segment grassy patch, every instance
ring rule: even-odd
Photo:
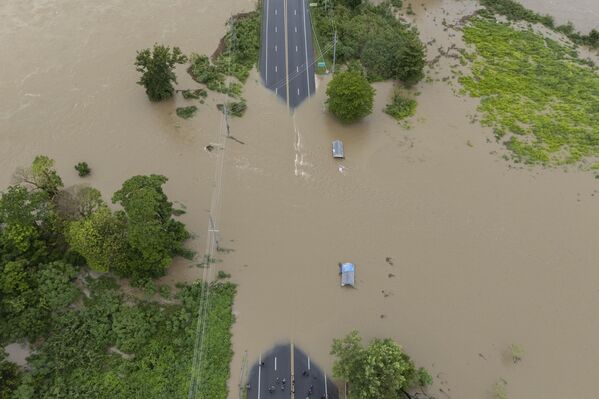
[[[399,121],[415,114],[417,104],[415,100],[402,97],[400,93],[397,92],[393,94],[392,102],[385,107],[384,112],[388,114],[394,118]]]
[[[188,119],[192,117],[197,112],[198,108],[197,106],[189,106],[187,107],[180,107],[176,109],[176,114],[180,117],[184,119]]]
[[[472,60],[472,74],[459,78],[466,91],[473,96],[482,98],[479,110],[485,114],[481,122],[485,125],[493,127],[497,137],[504,137],[508,147],[514,154],[516,160],[531,163],[556,165],[576,162],[586,157],[599,157],[599,75],[576,57],[576,52],[553,41],[536,34],[532,30],[520,31],[491,19],[475,18],[464,29],[464,40],[476,48],[477,54],[471,54],[466,57]]]

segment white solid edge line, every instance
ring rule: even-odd
[[[324,377],[325,387],[325,399],[328,399],[328,392],[327,383],[327,379],[326,372],[324,375],[325,379]]]
[[[277,368],[277,358],[275,355],[274,360],[274,369],[276,372]]]
[[[269,27],[268,25],[268,21],[269,11],[268,13],[269,5],[269,0],[266,0],[266,37],[265,42],[266,40],[265,47],[265,67],[266,71],[265,73],[266,87],[268,87],[268,31]]]
[[[258,394],[257,399],[260,399],[261,391],[261,367],[262,367],[261,363],[262,363],[261,359],[261,355],[260,353],[259,360],[259,367],[258,384]]]
[[[305,45],[305,55],[306,63],[305,65],[307,66],[306,71],[307,83],[307,87],[308,97],[309,97],[311,93],[310,94],[309,66],[308,62],[307,43],[306,22],[306,13],[305,0],[302,0],[303,14],[304,33]]]
[[[308,369],[309,371],[311,367],[310,358],[311,357],[308,357]]]

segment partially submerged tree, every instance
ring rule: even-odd
[[[172,217],[175,212],[161,186],[168,181],[166,177],[159,175],[151,175],[149,176],[136,176],[125,181],[121,189],[114,193],[112,202],[122,205],[127,223],[126,232],[126,240],[129,247],[129,259],[125,268],[119,272],[125,275],[157,277],[163,275],[174,255],[186,254],[182,244],[190,236],[181,222],[175,221]]]
[[[138,51],[135,62],[136,70],[143,74],[137,83],[145,87],[147,95],[151,101],[161,101],[172,97],[174,93],[173,83],[177,83],[174,71],[176,64],[183,64],[187,62],[187,58],[178,47],[173,47],[172,52],[169,46],[155,44],[152,50],[146,49]]]
[[[354,399],[396,399],[405,396],[409,396],[408,389],[415,386],[424,386],[432,383],[432,379],[424,368],[417,369],[410,358],[397,343],[390,339],[373,339],[367,347],[362,346],[361,337],[356,330],[341,339],[334,339],[331,354],[336,356],[333,371],[334,376],[349,381],[349,398]]]
[[[329,111],[342,121],[347,123],[356,121],[368,115],[372,112],[374,93],[375,91],[363,75],[356,71],[347,71],[336,74],[328,85],[326,93],[328,97],[327,102]]]

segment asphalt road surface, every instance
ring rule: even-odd
[[[294,109],[305,99],[314,94],[315,89],[314,70],[314,54],[312,42],[312,30],[307,0],[264,0],[263,8],[262,38],[260,64],[260,70],[263,81],[267,88],[274,91],[285,102],[289,94],[289,106]]]
[[[260,356],[258,362],[251,368],[247,391],[247,399],[290,399],[292,395],[296,399],[338,399],[339,395],[336,387],[322,371],[319,367],[312,363],[309,357],[298,348],[289,344],[277,345],[273,350]],[[293,349],[293,368],[291,354]]]

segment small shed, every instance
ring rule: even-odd
[[[344,151],[343,144],[341,140],[334,140],[332,143],[332,149],[333,157],[336,158],[344,158]]]
[[[355,265],[352,263],[339,263],[339,273],[341,276],[341,287],[348,285],[355,288]]]

